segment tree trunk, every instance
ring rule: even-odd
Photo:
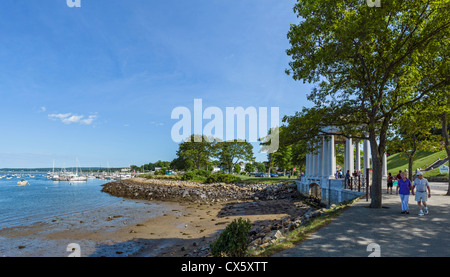
[[[412,174],[413,161],[413,156],[411,156],[413,155],[409,156],[408,161],[409,159],[408,166],[408,171],[409,169],[408,175],[409,181],[410,179],[412,183],[413,173]]]
[[[371,200],[370,208],[382,208],[382,159],[380,155],[378,150],[379,148],[376,141],[375,136],[370,136],[369,138],[371,147],[372,157],[373,170],[372,175]]]
[[[408,170],[409,170],[408,177],[411,182],[412,182],[413,175],[412,170],[413,163],[413,159],[416,153],[417,149],[417,143],[416,136],[417,135],[413,134],[413,148],[412,152],[408,155],[408,152],[407,154],[409,159]]]

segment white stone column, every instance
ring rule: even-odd
[[[383,177],[387,176],[387,155],[385,152],[382,157],[382,175]]]
[[[361,169],[361,164],[360,160],[361,162],[360,155],[360,141],[356,141],[355,145],[356,157],[355,156],[356,162],[355,169],[356,171],[360,171]]]
[[[310,175],[311,177],[315,176],[315,157],[314,159],[315,155],[314,154],[310,154],[311,156],[311,175]]]
[[[351,138],[350,141],[350,147],[349,151],[350,156],[349,165],[350,175],[351,173],[351,176],[354,171],[354,163],[355,165],[354,156],[354,148],[353,143]]]
[[[370,151],[369,142],[368,140],[364,140],[363,145],[363,167],[364,171],[363,174],[365,175],[367,171],[370,167]]]
[[[336,169],[336,165],[335,146],[335,140],[334,135],[330,135],[332,136],[329,136],[328,145],[328,174],[334,178]]]
[[[326,138],[324,135],[322,145],[322,162],[321,166],[322,170],[321,174],[323,178],[324,177],[329,178],[327,177],[331,174],[328,173],[328,143]]]
[[[349,146],[348,145],[348,139],[345,140],[344,153],[344,169],[343,167],[344,173],[344,177],[345,175],[346,172],[347,174],[348,164],[348,160],[349,156],[348,151]]]
[[[314,177],[317,177],[318,175],[319,166],[318,159],[318,154],[315,154],[314,157]]]
[[[309,163],[308,158],[309,160],[309,156],[308,152],[305,156],[305,168],[306,174],[305,172],[305,177],[308,177],[309,173]]]
[[[323,152],[322,143],[318,143],[319,148],[318,151],[318,172],[317,176],[321,177],[319,178],[323,177],[323,166],[322,168],[323,160]]]
[[[308,177],[311,177],[313,175],[312,172],[312,155],[310,152],[308,155]]]
[[[354,170],[354,160],[353,145],[352,140],[353,139],[349,138],[347,140],[346,138],[345,157],[345,164],[344,175],[346,174],[349,169],[350,174],[352,174]]]

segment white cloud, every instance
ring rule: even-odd
[[[161,122],[156,122],[152,121],[154,122],[149,123],[155,126],[162,126],[165,124]]]
[[[41,106],[43,107],[40,107],[40,112],[45,112],[46,111],[46,107],[45,106]]]
[[[93,122],[97,117],[97,115],[88,115],[90,116],[86,117],[83,115],[74,115],[71,113],[60,114],[62,113],[58,114],[49,114],[48,117],[53,120],[60,120],[62,123],[67,124],[78,123],[84,125],[91,125]]]

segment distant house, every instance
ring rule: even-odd
[[[216,166],[214,166],[212,170],[212,174],[213,173],[221,171],[221,168]]]

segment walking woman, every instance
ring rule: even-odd
[[[411,187],[412,185],[410,180],[406,178],[406,172],[402,172],[401,174],[402,178],[398,180],[398,184],[396,190],[396,195],[400,194],[402,212],[400,213],[405,214],[409,214],[409,208],[408,204]]]

